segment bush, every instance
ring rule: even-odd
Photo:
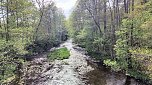
[[[52,43],[48,41],[40,40],[42,41],[35,41],[31,44],[28,45],[24,48],[30,53],[28,54],[41,53],[47,51],[53,47],[53,43]]]
[[[113,61],[109,59],[105,60],[104,59],[104,64],[108,66],[113,70],[116,71],[120,71],[121,69],[119,64],[115,61]]]
[[[49,52],[48,59],[53,60],[57,59],[58,60],[68,59],[70,55],[70,53],[67,48],[62,48],[55,50],[50,53]]]
[[[5,42],[3,43],[1,43],[0,46],[0,84],[4,85],[3,84],[3,83],[7,84],[14,81],[15,82],[19,81],[21,80],[16,78],[21,77],[22,74],[19,73],[21,73],[20,70],[22,70],[22,65],[24,62],[22,55],[17,47],[15,47],[14,43],[8,42],[7,43]]]

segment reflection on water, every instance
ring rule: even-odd
[[[93,64],[88,61],[88,65],[90,65],[95,69],[91,71],[84,75],[87,77],[88,81],[87,83],[90,85],[146,85],[142,83],[135,80],[136,79],[130,78],[121,73],[118,73],[112,72],[103,66],[100,67],[100,68]]]

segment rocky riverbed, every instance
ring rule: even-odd
[[[145,85],[140,83],[134,79],[130,78],[128,83],[127,78],[125,75],[117,73],[112,72],[106,69],[104,68],[106,67],[99,67],[94,63],[91,61],[89,61],[89,56],[85,55],[86,54],[85,50],[77,46],[72,43],[72,40],[69,40],[64,43],[60,45],[60,47],[52,49],[49,51],[56,49],[64,47],[67,47],[70,52],[70,56],[69,59],[59,60],[52,61],[52,62],[47,59],[47,53],[42,54],[44,55],[39,55],[32,60],[27,62],[25,70],[26,72],[25,79],[26,85]]]

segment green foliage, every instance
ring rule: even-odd
[[[149,79],[148,75],[142,72],[135,70],[129,70],[128,72],[129,76],[135,77],[136,79],[140,79],[145,81],[149,80]],[[147,81],[147,83],[148,83],[148,82]]]
[[[127,36],[126,38],[127,30],[128,29],[123,28],[122,29],[116,32],[116,33],[118,37],[117,41],[116,42],[115,48],[114,48],[116,52],[116,60],[117,62],[120,66],[123,71],[123,69],[127,70],[128,68],[128,61],[127,60],[129,56],[129,50],[128,52],[129,47],[127,43],[128,41]],[[125,24],[123,25],[127,25],[126,24],[124,21]]]
[[[152,50],[147,48],[137,48],[139,49],[135,48],[137,49],[134,48],[129,51],[133,54],[132,55],[131,57],[133,62],[132,65],[134,70],[136,73],[136,71],[146,75],[148,76],[145,78],[149,79],[147,78],[152,79],[152,56],[151,58],[152,54]],[[142,76],[138,78],[144,78],[144,76],[142,77]]]
[[[19,64],[23,64],[23,57],[28,55],[29,53],[29,56],[47,51],[54,46],[58,46],[61,42],[66,40],[67,38],[67,32],[65,26],[65,16],[64,16],[62,11],[55,6],[54,1],[49,4],[40,3],[34,2],[31,0],[1,0],[0,3],[1,15],[0,13],[1,18],[0,29],[0,84],[4,85],[1,82],[5,82],[6,85],[8,85],[8,81],[9,82],[15,81],[15,85],[19,85],[18,84],[21,79],[16,79],[22,76],[22,75],[23,74],[19,75],[18,71],[22,70],[22,65],[19,69]],[[42,7],[37,7],[36,4],[42,5],[40,6]],[[35,39],[35,34],[38,38],[39,39]],[[61,51],[62,54],[64,54],[64,51]],[[42,13],[40,12],[45,12],[41,16]]]
[[[114,70],[117,71],[123,70],[124,71],[129,75],[139,79],[145,79],[143,80],[151,79],[152,81],[152,0],[133,0],[129,3],[126,3],[129,7],[123,7],[129,12],[125,12],[124,14],[124,9],[117,10],[112,7],[110,7],[106,10],[110,10],[106,12],[106,20],[104,20],[105,18],[104,14],[102,14],[97,10],[93,10],[95,9],[91,2],[88,1],[90,0],[82,0],[84,1],[79,0],[76,7],[72,13],[69,20],[68,21],[68,25],[70,33],[74,39],[76,43],[83,47],[89,52],[88,54],[99,60],[103,59],[105,64],[106,65],[110,67]],[[88,8],[82,5],[87,4]],[[115,11],[119,11],[119,13],[118,14],[114,12]],[[102,32],[98,32],[100,28]],[[106,22],[106,25],[102,24]],[[133,4],[131,5],[129,6],[129,4]],[[100,3],[99,8],[101,5]],[[113,2],[116,3],[118,2]],[[112,16],[115,15],[117,16]]]
[[[120,57],[125,58],[128,54],[128,47],[126,43],[128,42],[126,40],[118,39],[115,46],[116,56],[117,54],[117,59],[122,58]]]
[[[38,53],[42,53],[47,51],[54,46],[55,43],[45,40],[40,40],[42,41],[34,41],[33,43],[29,44],[27,44],[25,49],[27,50],[29,55],[37,54]]]
[[[57,49],[49,53],[51,54],[48,54],[48,59],[51,60],[55,60],[55,59],[59,60],[68,59],[70,55],[70,52],[69,51],[66,47],[64,48]]]
[[[116,62],[118,61],[113,61],[109,59],[103,61],[105,65],[109,66],[112,70],[116,71],[120,71],[121,70],[120,65]]]
[[[151,35],[152,33],[151,34],[152,30],[151,26],[152,20],[152,11],[151,13],[152,5],[151,7],[152,1],[148,1],[148,2],[144,4],[140,4],[136,5],[134,10],[131,14],[130,12],[129,18],[132,18],[133,21],[128,21],[132,23],[133,23],[133,28],[134,26],[133,31],[133,36],[134,40],[133,44],[137,46],[138,48],[138,46],[146,48],[144,47],[151,47],[152,45],[151,43],[152,41]],[[130,26],[127,26],[129,29],[131,25],[128,25]]]
[[[135,10],[133,11],[129,17],[130,17],[134,20],[132,22],[134,27],[133,30],[133,38],[134,40],[132,48],[131,46],[129,51],[132,55],[131,56],[132,64],[132,68],[130,72],[131,76],[133,76],[137,78],[140,78],[145,80],[150,79],[152,80],[152,67],[151,69],[152,65],[152,56],[151,58],[152,52],[152,48],[151,50],[152,44],[152,36],[151,38],[152,30],[152,1],[150,0],[147,3],[143,4],[138,4],[138,6],[135,6]],[[129,28],[129,26],[132,26],[130,25],[126,27]],[[130,20],[129,22],[131,22]]]
[[[3,84],[1,83],[6,83],[6,84],[12,81],[12,80],[16,80],[14,79],[18,76],[17,73],[18,69],[17,71],[18,63],[24,63],[24,62],[21,56],[19,49],[14,46],[16,45],[13,45],[10,41],[9,43],[3,42],[1,42],[0,49],[0,83]]]
[[[15,64],[13,59],[8,57],[5,57],[1,56],[0,59],[0,73],[1,71],[0,76],[0,83],[4,83],[4,81],[13,76],[15,76],[14,70],[15,72],[16,68],[16,64]],[[7,82],[9,82],[8,80]]]
[[[4,40],[3,42],[3,39],[0,43],[1,43],[0,46],[1,48],[0,49],[1,53],[0,51],[1,55],[6,55],[7,56],[8,55],[12,57],[16,57],[20,55],[24,55],[28,52],[24,49],[25,47],[25,43],[22,43],[22,40],[17,39],[19,40],[15,42],[11,41],[7,42]]]
[[[152,49],[146,48],[132,48],[131,50],[130,48],[130,52],[133,54],[136,54],[147,55],[151,56],[152,54]]]
[[[88,55],[92,57],[93,59],[98,60],[104,60],[105,57],[104,56],[102,53],[93,52],[92,49],[90,52],[88,49],[87,53],[88,51]]]
[[[75,32],[73,26],[73,20],[70,16],[70,19],[66,20],[65,25],[68,32],[68,34],[70,37],[74,37],[75,35],[74,36]]]
[[[92,45],[94,46],[92,47],[98,47],[93,49],[95,50],[93,51],[97,51],[102,52],[103,51],[102,47],[103,49],[103,45],[104,39],[99,37],[96,37],[94,40]]]
[[[78,31],[78,35],[76,37],[75,41],[78,43],[82,42],[81,43],[81,45],[85,45],[86,37],[87,37],[87,33],[86,29],[82,29],[82,31],[81,29],[79,33]]]

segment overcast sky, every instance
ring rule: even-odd
[[[67,18],[69,16],[72,10],[72,9],[74,6],[77,0],[55,0],[56,4],[58,8],[62,8],[64,10],[64,14],[66,15]]]

